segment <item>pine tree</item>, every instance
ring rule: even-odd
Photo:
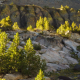
[[[30,39],[30,37],[27,41],[26,45],[24,46],[24,50],[28,52],[34,51],[33,50],[33,45]]]
[[[36,77],[35,80],[45,80],[44,75],[42,70],[40,68],[39,72]]]
[[[19,42],[19,34],[17,32],[15,36],[14,34],[14,38],[13,41],[7,51],[8,57],[10,61],[9,61],[8,65],[8,69],[11,69],[15,71],[18,71],[19,63],[19,56],[20,56],[18,48]]]
[[[6,45],[8,41],[8,38],[6,33],[4,32],[0,32],[0,54],[5,53],[7,45],[6,47]]]
[[[44,30],[49,30],[49,22],[45,16],[44,19]]]
[[[6,33],[5,32],[1,32],[1,29],[0,31],[0,73],[3,72],[4,72],[4,70],[8,70],[6,68],[7,65],[6,64],[7,59],[6,56],[6,52],[7,46],[6,45],[8,42],[8,38]],[[5,71],[5,72],[6,72],[7,71]]]
[[[36,28],[42,30],[43,30],[43,22],[44,24],[43,17],[42,19],[40,15],[39,21],[38,19],[36,23]]]

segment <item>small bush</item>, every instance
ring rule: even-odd
[[[18,22],[14,22],[14,25],[12,27],[13,30],[17,30],[20,29],[17,23]]]
[[[33,31],[32,26],[31,25],[27,27],[28,32],[29,31]]]
[[[11,29],[12,22],[11,21],[10,16],[9,16],[5,18],[3,18],[0,22],[0,27],[7,29]]]
[[[34,44],[33,46],[35,50],[41,50],[41,48],[40,44]]]

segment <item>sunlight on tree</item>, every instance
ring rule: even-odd
[[[36,77],[35,80],[45,80],[44,75],[42,70],[40,68],[39,72]]]

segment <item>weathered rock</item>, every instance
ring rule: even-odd
[[[39,43],[40,42],[32,41],[32,44],[38,44],[36,45],[40,44],[41,48],[43,49],[48,48],[42,44]]]
[[[3,78],[7,80],[15,80],[22,79],[22,75],[20,74],[6,74]]]
[[[70,39],[76,42],[80,43],[80,35],[77,33],[71,33]]]
[[[61,80],[73,80],[68,77],[64,76],[59,76],[58,79]]]
[[[78,52],[76,48],[76,47],[80,45],[80,44],[77,43],[73,41],[69,40],[63,40],[63,41],[65,45],[66,46],[67,46],[71,47],[74,52]]]
[[[69,64],[78,64],[78,61],[75,59],[69,56],[64,57],[66,58]]]
[[[48,77],[44,76],[45,80],[52,80]]]
[[[72,54],[70,54],[70,50],[64,47],[62,48],[64,49],[62,49],[68,57],[69,56]]]
[[[50,71],[50,72],[59,70],[68,68],[70,67],[66,65],[62,65],[51,63],[47,63],[47,68],[48,66],[47,70],[44,71],[46,72]]]

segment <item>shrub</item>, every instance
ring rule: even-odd
[[[29,31],[33,31],[32,26],[31,25],[27,27],[28,32]]]
[[[57,29],[57,33],[62,35],[64,37],[69,37],[70,35],[70,30],[68,20],[67,22],[66,20],[64,25],[60,24],[62,25]]]
[[[41,48],[40,44],[34,44],[33,46],[35,50],[41,50]]]
[[[10,16],[9,16],[5,18],[3,18],[0,22],[0,27],[4,27],[6,29],[11,29],[12,22],[11,21]]]
[[[13,30],[17,30],[20,29],[17,23],[18,22],[14,22],[14,25],[12,27]]]
[[[44,75],[42,70],[40,68],[39,72],[36,77],[35,80],[45,80]]]

